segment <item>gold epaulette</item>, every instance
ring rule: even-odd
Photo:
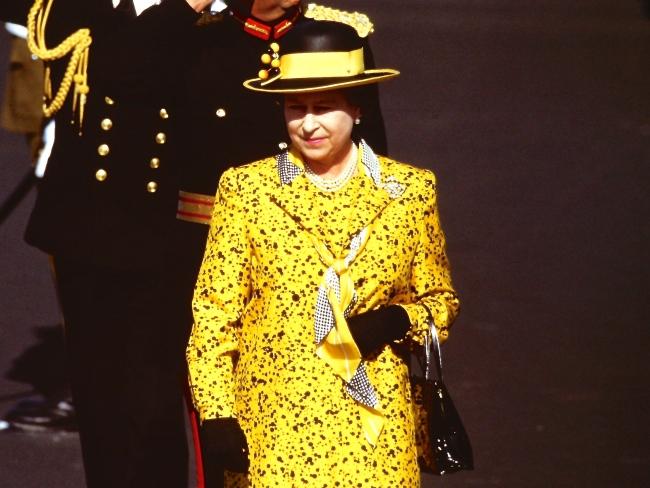
[[[349,12],[319,5],[310,2],[304,12],[304,16],[316,20],[323,20],[340,22],[352,26],[357,32],[360,37],[365,37],[374,31],[374,27],[368,16],[362,13],[356,12]]]

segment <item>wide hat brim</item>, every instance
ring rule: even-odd
[[[399,75],[399,71],[392,69],[370,69],[354,76],[338,77],[316,78],[294,78],[286,79],[280,78],[273,80],[263,80],[259,78],[251,79],[244,81],[243,85],[248,89],[259,92],[284,94],[316,92],[349,88],[381,82],[395,77]]]

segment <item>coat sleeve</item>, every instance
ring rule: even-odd
[[[238,336],[239,322],[250,293],[251,259],[252,255],[246,232],[245,218],[246,210],[239,192],[235,174],[230,170],[224,173],[220,182],[212,217],[207,245],[194,293],[193,305],[194,323],[186,354],[193,400],[202,420],[235,416],[234,408],[235,388],[233,376],[238,354]]]
[[[446,252],[445,236],[441,227],[437,205],[437,198],[435,177],[432,173],[427,171],[427,176],[425,180],[424,190],[417,201],[424,204],[424,211],[419,230],[419,243],[412,266],[410,286],[411,294],[415,298],[414,303],[403,305],[408,314],[412,325],[408,336],[413,340],[422,344],[428,327],[428,315],[427,308],[431,311],[438,333],[441,342],[448,338],[449,330],[459,311],[459,300],[452,284],[450,264]]]

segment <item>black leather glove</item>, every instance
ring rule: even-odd
[[[397,305],[390,305],[390,306],[370,311],[351,317],[347,319],[348,327],[363,357],[365,358],[377,351],[381,347],[394,341],[404,338],[410,327],[410,321],[405,309]]]
[[[220,418],[204,421],[199,431],[206,488],[219,488],[224,486],[223,475],[224,470],[243,473],[247,472],[249,464],[246,438],[236,418]]]

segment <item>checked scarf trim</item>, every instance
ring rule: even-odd
[[[380,165],[376,155],[364,140],[360,140],[359,149],[361,152],[361,158],[365,173],[370,177],[378,188],[382,188],[380,169]],[[304,172],[304,169],[293,163],[289,155],[289,151],[287,150],[275,156],[277,164],[278,173],[280,180],[283,185],[290,184],[293,180]]]

